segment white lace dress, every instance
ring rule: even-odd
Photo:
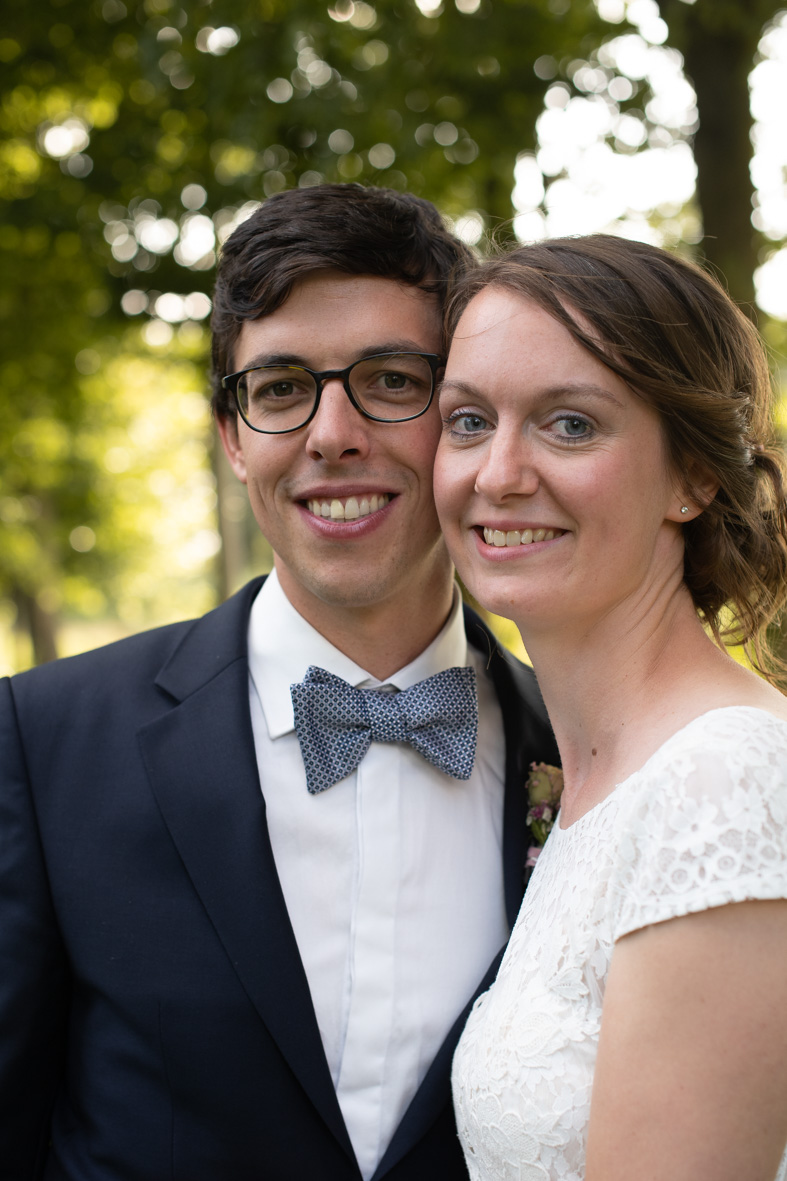
[[[555,825],[539,858],[496,982],[474,1006],[454,1057],[453,1086],[459,1132],[472,1181],[583,1181],[590,1099],[606,979],[614,943],[621,936],[649,924],[738,901],[787,897],[787,722],[751,707],[728,707],[702,715],[670,738],[641,768],[566,831]],[[774,1180],[787,1181],[787,1153]]]

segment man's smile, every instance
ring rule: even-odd
[[[370,493],[343,497],[308,499],[305,504],[310,513],[318,517],[341,521],[348,520],[353,520],[373,514],[386,506],[392,497],[387,493]]]

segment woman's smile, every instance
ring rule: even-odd
[[[518,529],[503,529],[492,526],[483,526],[482,531],[484,542],[495,547],[513,547],[528,546],[546,541],[550,541],[563,534],[566,530],[539,527]]]

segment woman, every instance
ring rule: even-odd
[[[460,575],[482,606],[516,621],[535,668],[560,748],[565,780],[560,815],[539,858],[497,982],[474,1008],[453,1062],[459,1130],[472,1181],[771,1181],[787,1178],[787,702],[773,684],[735,663],[718,644],[730,617],[762,667],[768,654],[763,631],[787,598],[787,518],[779,453],[771,447],[768,369],[754,330],[713,280],[691,265],[646,245],[600,235],[526,246],[471,273],[455,296],[451,316],[454,335],[440,400],[444,426],[435,475],[438,509]]]

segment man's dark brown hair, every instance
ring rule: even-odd
[[[296,283],[319,271],[335,270],[351,275],[378,276],[409,284],[437,296],[442,308],[451,278],[475,262],[469,248],[449,232],[433,204],[410,194],[352,184],[325,184],[316,187],[287,191],[271,197],[235,230],[223,247],[217,275],[211,324],[213,337],[212,350],[213,409],[218,416],[234,413],[234,403],[221,386],[222,377],[233,370],[233,349],[244,322],[271,314],[286,301]]]

